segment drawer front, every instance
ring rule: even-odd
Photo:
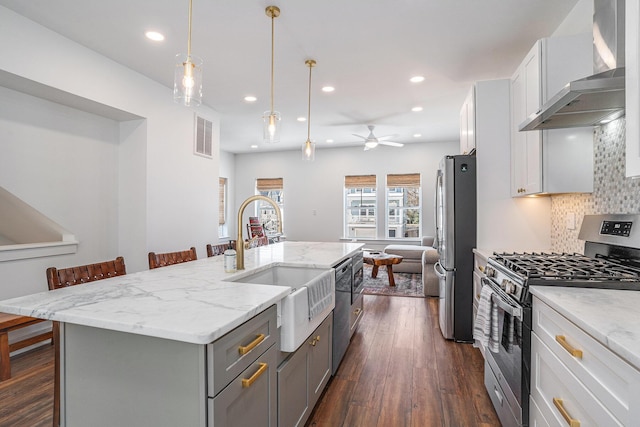
[[[361,293],[357,298],[355,302],[351,305],[350,316],[350,337],[353,335],[364,313],[363,308],[363,296]]]
[[[484,273],[484,270],[487,264],[487,259],[480,255],[476,253],[474,255],[474,271],[478,271],[480,273]]]
[[[208,370],[208,392],[210,397],[214,396],[242,372],[255,362],[259,355],[277,341],[278,331],[276,306],[272,306],[266,310],[228,333],[213,343],[207,346]]]
[[[272,427],[277,427],[277,346],[273,345],[264,353],[215,397],[208,399],[209,412],[208,417],[208,425],[212,427],[216,426],[235,427],[257,426]]]
[[[531,389],[531,399],[536,401],[545,419],[551,423],[559,426],[568,425],[570,420],[577,420],[582,427],[595,426],[618,426],[622,425],[604,406],[567,368],[540,339],[534,331],[531,338],[532,344]]]
[[[533,312],[533,329],[539,337],[566,366],[604,405],[612,414],[624,424],[629,425],[633,424],[640,415],[640,372],[623,360],[556,311],[538,299],[534,299]],[[564,341],[569,347],[582,352],[581,356],[573,356],[559,341]]]
[[[530,414],[529,427],[551,427],[550,425],[544,417],[542,413],[539,408],[539,406],[536,402],[532,397],[530,400],[530,409],[529,407]]]

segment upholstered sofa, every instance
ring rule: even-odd
[[[384,252],[391,254],[403,256],[403,261],[399,264],[393,266],[394,272],[417,273],[421,273],[424,289],[425,296],[439,296],[439,285],[438,278],[434,270],[434,265],[439,259],[439,255],[436,248],[433,247],[434,237],[423,237],[420,245],[408,245],[396,244],[388,245],[384,248]]]

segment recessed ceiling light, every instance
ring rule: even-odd
[[[306,118],[304,117],[299,117],[298,116],[297,121],[301,122],[305,122],[306,120]]]
[[[251,145],[250,148],[255,149],[259,148],[258,147],[258,145]]]
[[[323,88],[322,86],[322,91],[325,92],[331,92],[335,91],[335,88],[331,86],[324,86]]]
[[[411,111],[415,112],[419,112],[423,110],[423,107],[419,106],[418,106],[411,108]]]
[[[250,96],[245,96],[244,99],[246,102],[254,102],[258,99],[254,96],[248,95]]]
[[[327,139],[326,142],[328,143],[332,143],[335,141],[332,139]]]
[[[414,76],[410,78],[410,81],[413,83],[419,83],[424,81],[426,79],[422,76]]]
[[[155,41],[162,41],[165,39],[164,35],[158,32],[154,31],[147,31],[146,33],[145,31],[145,36],[149,39]]]
[[[421,134],[417,133],[413,135],[413,137],[418,138],[422,136]]]

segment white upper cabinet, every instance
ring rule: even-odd
[[[625,38],[626,83],[625,87],[626,119],[626,177],[640,176],[640,68],[640,49],[639,45],[640,29],[640,4],[636,1],[625,3],[626,10],[625,27],[626,31]]]
[[[460,112],[460,154],[469,154],[476,147],[475,134],[475,91],[473,86],[472,86],[464,102]]]
[[[519,126],[530,115],[536,113],[547,100],[552,97],[569,82],[593,74],[592,34],[581,34],[573,36],[539,39],[526,56],[511,78],[511,112],[512,116],[511,161],[511,196],[524,196],[534,194],[544,194],[578,192],[591,192],[593,188],[593,127],[519,132]]]

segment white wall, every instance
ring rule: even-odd
[[[40,118],[35,121],[25,105],[14,117],[3,113],[0,120],[10,121],[15,128],[25,127],[32,133],[40,131],[43,124],[52,127],[39,142],[49,149],[48,156],[30,156],[31,137],[12,133],[11,138],[0,140],[0,159],[8,165],[28,162],[28,167],[14,168],[2,174],[2,185],[75,234],[81,240],[76,256],[55,257],[36,261],[0,262],[0,298],[46,290],[43,265],[64,267],[124,256],[128,272],[147,269],[147,251],[171,251],[196,246],[200,257],[205,256],[205,244],[217,239],[219,119],[217,113],[207,107],[197,109],[198,114],[214,122],[214,159],[193,156],[194,110],[173,103],[171,90],[0,6],[0,80],[17,76],[27,92],[34,88],[47,95],[54,94],[58,103],[42,103],[39,107]],[[89,106],[91,111],[111,111],[124,118],[118,121],[96,117],[88,118],[88,114],[60,105]],[[103,212],[96,216],[90,202],[93,197],[100,200]],[[80,145],[75,134],[81,134],[91,141]],[[110,149],[106,154],[96,150],[104,145]],[[109,144],[102,142],[104,132],[109,134]],[[52,159],[59,168],[52,171]],[[95,193],[83,192],[92,187]],[[94,130],[99,134],[85,136]],[[84,230],[90,221],[93,227]]]
[[[554,32],[550,37],[565,36],[586,33],[591,33],[593,29],[594,0],[579,0],[572,10]]]
[[[478,191],[477,200],[477,247],[491,251],[518,251],[547,250],[551,247],[550,212],[550,198],[543,197],[512,198],[510,192],[510,79],[476,82],[476,112],[477,184]]]
[[[422,173],[422,200],[423,208],[422,229],[423,235],[434,235],[434,195],[435,179],[438,163],[443,156],[456,153],[459,149],[459,141],[452,142],[406,144],[402,149],[382,146],[366,152],[360,147],[317,149],[314,163],[302,162],[300,150],[269,153],[236,154],[236,206],[255,193],[255,179],[260,178],[271,178],[282,177],[284,181],[284,231],[288,240],[307,241],[337,241],[343,237],[343,213],[344,175],[374,174],[378,175],[378,195],[385,195],[385,175],[391,173]],[[384,196],[378,196],[378,212],[384,212]]]

